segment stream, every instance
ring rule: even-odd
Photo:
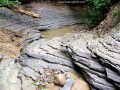
[[[79,6],[74,6],[70,7],[70,6],[64,4],[60,4],[42,3],[29,3],[31,4],[21,5],[17,8],[21,8],[30,12],[32,12],[36,13],[40,15],[40,18],[34,18],[23,14],[17,13],[14,12],[7,8],[3,7],[0,8],[0,29],[5,30],[5,31],[1,32],[7,36],[5,38],[9,37],[13,37],[10,39],[11,43],[9,44],[12,46],[11,44],[15,44],[11,54],[11,49],[9,49],[9,56],[7,55],[2,58],[0,73],[1,78],[0,81],[0,90],[44,90],[43,88],[47,88],[46,90],[70,90],[76,79],[77,80],[84,86],[88,88],[85,90],[89,90],[89,88],[86,82],[80,77],[79,72],[77,72],[73,63],[72,60],[69,55],[64,53],[61,46],[64,41],[64,44],[74,40],[74,34],[77,34],[76,29],[82,25],[83,25],[84,16],[83,15],[83,7]],[[18,50],[18,54],[16,54],[20,56],[8,57],[13,55],[14,52],[16,56],[14,49],[19,48]],[[8,30],[12,32],[10,33],[4,33]],[[2,43],[10,43],[5,40],[6,41]],[[10,47],[9,45],[5,47],[8,48]],[[9,87],[5,86],[9,85]],[[1,48],[3,47],[2,45]]]
[[[84,20],[84,6],[70,6],[66,4],[57,3],[41,3],[33,2],[29,4],[19,5],[15,8],[28,12],[25,14],[23,13],[15,12],[8,8],[4,7],[0,7],[0,90],[120,90],[120,21],[116,27],[108,29],[108,33],[102,34],[102,31],[107,28],[109,28],[114,21],[118,19],[118,17],[111,17],[111,9],[104,21],[95,29],[90,31],[85,29],[83,24]],[[41,17],[36,18],[26,14],[30,13],[31,14],[36,14]],[[120,1],[117,5],[120,6]],[[116,6],[114,9],[116,10]],[[108,26],[105,25],[108,24]]]
[[[75,30],[77,26],[78,25],[73,25],[75,26],[68,26],[58,29],[53,30],[41,31],[40,34],[44,36],[43,37],[47,39],[51,39],[55,37],[61,37],[65,35],[67,33],[76,33]]]

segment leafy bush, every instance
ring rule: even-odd
[[[95,8],[95,9],[100,10],[108,9],[111,3],[111,0],[92,0],[92,3]]]
[[[98,25],[100,22],[100,20],[101,22],[104,17],[105,17],[106,13],[111,5],[111,0],[88,0],[89,4],[89,6],[87,8],[86,15],[85,13],[86,18],[85,23],[89,26],[91,27],[92,26]]]
[[[20,3],[18,0],[0,0],[0,6],[6,6],[7,7],[11,6],[15,6]]]
[[[112,11],[112,15],[113,17],[117,17],[120,16],[120,9],[117,7],[115,7]]]

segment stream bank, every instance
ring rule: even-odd
[[[46,3],[41,4],[39,3],[33,3],[25,5],[22,6],[18,6],[18,7],[32,12],[33,11],[37,13],[38,14],[40,14],[41,18],[34,18],[23,14],[16,13],[12,11],[7,8],[0,8],[0,26],[1,30],[5,29],[6,31],[7,32],[12,31],[12,34],[9,35],[5,37],[9,37],[7,38],[19,37],[15,39],[11,39],[14,44],[14,40],[18,42],[21,47],[18,51],[21,53],[19,54],[15,58],[8,56],[4,56],[4,53],[0,52],[2,53],[1,62],[0,77],[1,75],[0,82],[0,90],[41,90],[41,88],[45,87],[49,90],[57,90],[63,87],[63,90],[68,89],[66,90],[71,89],[74,82],[76,80],[86,85],[87,88],[89,89],[87,85],[84,80],[81,79],[83,78],[79,78],[79,73],[77,73],[72,62],[70,58],[60,51],[60,41],[61,37],[59,37],[55,34],[59,33],[60,36],[64,36],[65,33],[70,33],[72,34],[77,32],[73,29],[75,29],[81,24],[83,23],[83,12],[81,7],[80,6],[71,8],[71,7],[63,5],[64,4],[57,5]],[[48,37],[44,36],[46,39],[43,38],[43,34],[47,34]],[[17,54],[16,50],[14,48],[10,48],[16,53]],[[61,81],[61,78],[63,78],[64,81]],[[64,86],[65,82],[67,86]],[[20,41],[17,40],[20,38]],[[10,85],[7,87],[5,86]],[[18,34],[13,34],[16,33]],[[52,38],[55,37],[57,38]]]
[[[27,5],[28,9],[34,8],[36,12],[39,8],[41,12],[40,15],[44,15],[42,19],[38,18],[33,18],[25,15],[21,15],[13,12],[6,8],[0,8],[0,13],[3,17],[0,18],[3,21],[0,26],[5,26],[0,29],[7,29],[12,30],[17,33],[12,35],[18,37],[22,40],[18,43],[20,43],[23,49],[19,49],[20,55],[16,58],[8,57],[4,56],[4,53],[1,53],[0,60],[1,60],[0,65],[0,90],[39,90],[43,89],[52,90],[82,90],[116,90],[120,89],[120,80],[119,76],[120,66],[119,62],[120,58],[119,59],[120,53],[119,55],[120,49],[120,26],[119,24],[114,28],[107,34],[99,38],[96,32],[84,30],[85,29],[82,23],[80,25],[80,21],[84,19],[81,15],[80,17],[77,10],[73,15],[73,11],[69,7],[60,5],[57,10],[56,10],[54,5],[48,4],[37,4],[31,3],[33,4]],[[40,31],[46,30],[50,30],[53,29],[53,31],[49,31],[43,32],[45,39]],[[56,37],[56,33],[62,33],[60,37]],[[36,25],[34,23],[35,21],[37,25],[32,27],[32,25]],[[66,35],[63,33],[67,31]],[[48,38],[44,35],[47,34]],[[45,14],[49,12],[49,15]],[[14,40],[18,41],[18,38]],[[35,5],[37,7],[32,7]],[[27,27],[28,28],[24,28],[24,26]],[[78,24],[79,21],[79,26]]]

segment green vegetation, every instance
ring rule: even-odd
[[[98,25],[103,19],[108,11],[112,3],[112,0],[87,0],[89,4],[87,8],[85,16],[86,16],[86,18],[85,22],[89,27]]]
[[[18,4],[19,4],[21,3],[17,0],[0,0],[0,6],[7,6],[5,7],[16,6]]]
[[[46,85],[42,85],[41,88],[43,90],[47,90],[46,87]]]
[[[120,16],[120,12],[119,7],[118,9],[117,7],[113,9],[112,14],[113,17],[117,17]]]

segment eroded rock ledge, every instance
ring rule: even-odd
[[[63,37],[56,37],[50,40],[41,38],[41,35],[36,32],[32,33],[32,32],[27,35],[22,43],[24,47],[21,53],[21,56],[15,60],[10,59],[2,60],[5,59],[1,57],[1,67],[0,89],[3,90],[34,90],[40,86],[44,83],[48,82],[51,83],[55,83],[56,81],[55,79],[56,75],[62,74],[63,75],[67,75],[66,78],[67,80],[64,86],[60,87],[58,87],[55,90],[62,88],[62,90],[71,90],[73,85],[75,82],[74,78],[69,74],[66,74],[67,72],[77,75],[80,73],[89,84],[90,88],[93,90],[116,90],[120,89],[120,57],[119,59],[120,53],[120,35],[119,24],[117,27],[112,30],[115,31],[110,34],[112,35],[107,35],[103,38],[97,38],[92,40],[86,39],[83,38],[82,34],[67,34]],[[9,84],[9,87],[6,87],[7,84]],[[78,70],[76,72],[76,65]],[[87,85],[87,89],[85,90],[89,90]]]
[[[20,73],[28,77],[30,77],[37,82],[36,79],[35,75],[30,73],[39,73],[42,75],[46,74],[44,73],[45,69],[58,70],[57,72],[61,72],[59,71],[66,72],[70,72],[76,74],[81,73],[81,71],[84,78],[89,84],[91,89],[94,90],[116,90],[120,89],[120,57],[119,59],[120,53],[120,35],[119,24],[117,27],[113,29],[115,31],[108,35],[107,35],[103,38],[99,38],[92,40],[83,39],[82,35],[67,34],[63,37],[59,37],[51,39],[52,40],[45,39],[41,39],[33,42],[29,45],[23,49],[22,56],[20,60],[20,62],[22,66]],[[78,66],[80,71],[76,72],[76,68],[73,66]],[[29,74],[26,72],[30,71]]]
[[[60,8],[60,6],[56,6],[53,4],[46,4],[42,3],[44,4],[38,3],[31,3],[31,4],[23,6],[19,6],[18,8],[21,8],[29,11],[34,12],[39,15],[40,15],[40,18],[33,18],[29,16],[23,14],[17,13],[14,12],[7,8],[0,8],[0,28],[3,28],[15,31],[26,30],[32,30],[30,31],[38,30],[43,31],[41,30],[57,29],[65,26],[77,24],[83,23],[83,12],[79,12],[78,10],[76,11],[71,11],[73,10],[68,7],[70,6],[66,6],[62,5]],[[62,8],[63,6],[64,8],[64,9]]]
[[[76,75],[77,79],[80,78],[78,74],[80,73],[89,84],[90,88],[93,90],[119,90],[120,88],[120,33],[120,24],[112,30],[115,31],[110,34],[112,35],[108,35],[103,38],[92,39],[88,39],[92,37],[90,36],[92,35],[84,33],[84,35],[80,34],[67,34],[63,37],[52,38],[51,40],[46,39],[42,38],[39,31],[34,31],[36,30],[43,29],[53,29],[62,27],[68,25],[72,25],[82,21],[82,19],[78,16],[82,14],[77,13],[71,14],[71,12],[66,13],[68,14],[63,14],[50,9],[46,9],[46,7],[40,9],[40,11],[36,9],[40,14],[43,14],[43,20],[39,19],[32,18],[27,16],[16,14],[5,8],[0,8],[0,16],[4,16],[1,20],[1,26],[3,26],[7,29],[17,30],[17,31],[25,29],[23,42],[21,43],[23,46],[20,57],[16,59],[10,58],[9,59],[4,57],[0,56],[0,90],[39,90],[40,86],[44,85],[44,83],[55,83],[56,81],[56,75],[66,75],[65,79],[66,79],[65,85],[63,85],[63,81],[61,87],[57,87],[55,90],[62,88],[62,90],[77,90],[72,88],[72,87],[77,88],[74,86],[79,86],[82,84],[73,86],[74,83],[76,83],[75,79],[69,74],[65,74],[67,73],[71,73],[72,75]],[[86,84],[84,85],[88,88],[85,90],[89,90],[88,85]],[[83,81],[77,81],[77,82],[81,82],[86,82],[82,80]],[[76,72],[76,65],[78,70]],[[31,29],[28,32],[27,29]],[[50,14],[46,14],[46,12],[48,13]],[[15,18],[11,20],[11,18]],[[56,23],[51,23],[54,22]],[[49,89],[52,90],[54,89]]]
[[[75,65],[77,65],[82,71],[84,77],[87,82],[89,83],[92,90],[119,90],[120,88],[120,33],[119,26],[118,24],[117,28],[114,28],[114,32],[112,34],[105,37],[104,38],[91,41],[85,43],[85,45],[80,45],[78,44],[76,47],[78,48],[74,48],[74,46],[77,42],[78,43],[83,44],[83,42],[79,40],[74,41],[73,44],[69,44],[65,46],[66,48],[65,52],[66,51],[69,52],[69,53],[71,56]]]

